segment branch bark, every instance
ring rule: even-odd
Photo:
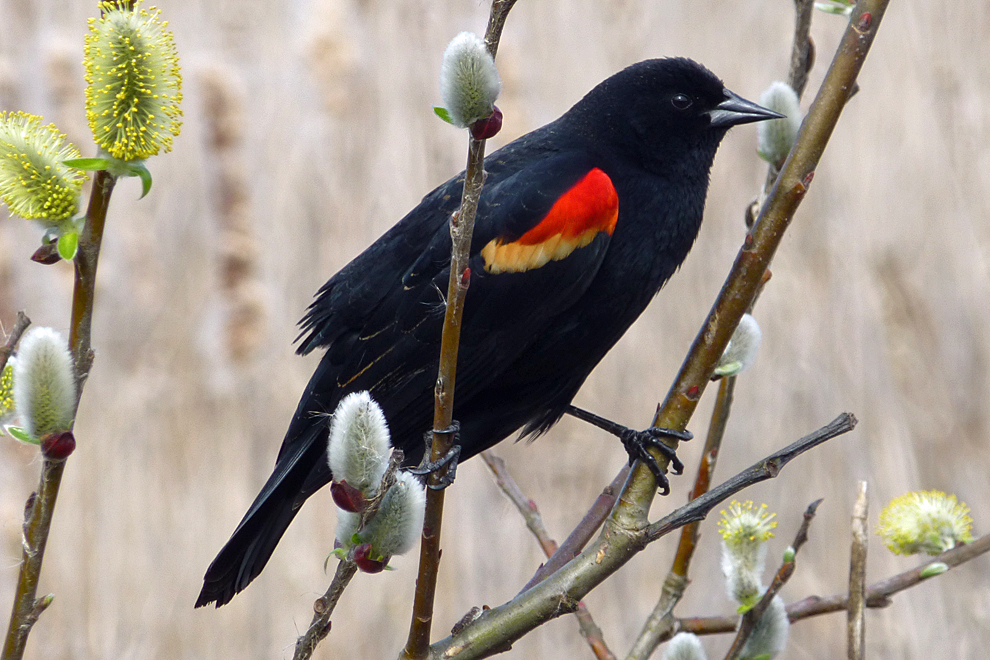
[[[9,626],[5,640],[3,660],[18,660],[22,658],[29,634],[40,613],[48,606],[54,596],[36,597],[41,568],[65,464],[65,460],[55,461],[44,458],[38,490],[29,497],[25,510],[22,557]],[[78,409],[80,399],[93,359],[91,344],[92,317],[94,306],[97,268],[109,202],[116,178],[101,170],[95,175],[85,223],[80,236],[78,250],[75,260],[75,275],[70,330],[69,347],[74,358],[77,395],[73,417]]]

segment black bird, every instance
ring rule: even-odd
[[[735,95],[712,73],[693,61],[678,58],[646,61],[630,66],[598,85],[559,119],[516,140],[485,158],[487,177],[479,205],[469,264],[472,274],[465,305],[457,371],[454,416],[460,423],[461,461],[522,430],[522,435],[540,435],[565,415],[583,382],[684,260],[700,228],[711,166],[719,144],[731,126],[781,116]],[[292,519],[307,498],[332,480],[327,461],[328,412],[349,392],[368,390],[386,414],[394,444],[405,452],[407,464],[418,464],[424,452],[423,433],[432,427],[434,393],[451,246],[447,220],[460,204],[463,173],[430,192],[419,205],[323,286],[301,323],[300,355],[321,347],[327,350],[304,392],[282,444],[272,475],[206,574],[196,606],[227,603],[261,572]]]

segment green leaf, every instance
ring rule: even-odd
[[[14,438],[22,442],[33,445],[40,445],[40,440],[31,435],[22,428],[14,426],[6,426],[6,431]]]
[[[741,362],[736,361],[722,365],[714,370],[714,375],[722,377],[725,377],[737,375],[741,371],[743,366]]]
[[[57,249],[60,257],[67,261],[71,261],[76,255],[78,249],[79,237],[78,233],[74,232],[69,232],[59,236],[57,244]]]
[[[324,571],[326,572],[328,568],[329,563],[332,558],[335,558],[341,561],[345,560],[347,557],[347,551],[343,548],[336,548],[329,554],[325,560],[324,565]]]
[[[851,14],[852,6],[845,6],[837,4],[815,3],[815,7],[816,9],[825,13],[839,15],[847,15]]]
[[[935,562],[926,566],[921,570],[920,575],[921,578],[926,578],[939,575],[949,570],[948,565],[942,562]]]
[[[142,194],[140,198],[142,199],[149,193],[152,186],[152,177],[149,170],[142,164],[131,164],[127,172],[127,176],[136,176],[140,178],[142,183]]]
[[[434,112],[439,118],[448,123],[453,125],[453,121],[447,109],[443,107],[437,106],[433,107]]]
[[[85,171],[99,171],[106,170],[109,166],[109,160],[102,158],[77,158],[75,159],[68,159],[61,162],[66,165],[73,168]]]

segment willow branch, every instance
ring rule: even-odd
[[[311,657],[318,644],[327,637],[331,629],[331,615],[344,591],[357,571],[357,565],[352,561],[345,559],[338,562],[334,576],[326,593],[314,603],[314,617],[306,633],[297,640],[294,655],[294,660],[305,660]]]
[[[469,256],[477,207],[484,181],[485,140],[478,140],[471,136],[469,140],[468,156],[460,208],[450,219],[452,246],[446,308],[442,333],[438,375],[435,390],[434,421],[431,460],[436,461],[447,455],[453,445],[453,413],[457,359],[464,302],[470,281]],[[408,640],[400,658],[424,658],[428,651],[441,549],[440,544],[444,498],[444,490],[429,488],[427,494],[419,568]],[[494,0],[485,39],[488,50],[495,57],[507,14],[516,0]],[[429,475],[429,485],[438,487],[445,475],[446,467]]]
[[[753,483],[773,476],[794,457],[851,428],[854,421],[849,415],[842,415],[834,422],[760,462],[682,508],[685,515],[673,514],[651,526],[633,529],[620,527],[611,516],[606,521],[602,533],[580,555],[534,587],[518,595],[507,603],[486,611],[445,639],[431,646],[429,658],[438,660],[456,657],[462,660],[486,657],[505,650],[516,640],[544,622],[575,611],[581,599],[592,589],[609,577],[650,542],[690,522],[704,518],[707,513],[725,499]]]
[[[852,13],[849,24],[820,90],[801,127],[794,145],[752,231],[747,235],[720,294],[695,340],[663,404],[654,418],[653,425],[683,431],[694,411],[718,361],[744,313],[750,308],[768,268],[796,211],[807,192],[819,162],[864,62],[889,0],[862,0]],[[622,527],[634,527],[644,522],[657,489],[653,475],[644,465],[636,464],[613,516]],[[668,463],[663,457],[662,467]]]
[[[563,566],[574,557],[578,556],[600,527],[612,509],[630,470],[627,463],[617,474],[611,483],[605,487],[592,506],[582,519],[549,560],[536,570],[533,576],[520,592],[524,592],[544,579]]]
[[[814,0],[795,0],[795,25],[788,79],[788,83],[800,98],[804,91],[810,71],[813,67],[815,54],[813,43],[810,37],[810,29],[814,7]]]
[[[51,601],[52,596],[36,598],[43,558],[65,463],[44,458],[38,490],[29,497],[25,510],[22,544],[22,556],[10,621],[5,641],[3,655],[4,660],[19,660],[23,655],[28,636],[38,617]],[[78,408],[80,399],[93,359],[91,335],[97,268],[109,202],[116,179],[107,173],[100,170],[95,175],[84,227],[80,235],[77,255],[74,261],[75,275],[70,327],[69,347],[74,358],[77,393],[73,416]]]

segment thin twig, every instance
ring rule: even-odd
[[[662,639],[669,638],[674,624],[673,609],[682,597],[688,583],[688,569],[698,542],[700,522],[693,522],[682,527],[678,547],[669,573],[664,581],[658,601],[628,653],[625,660],[648,660]],[[705,445],[693,488],[689,496],[689,502],[708,492],[730,413],[736,377],[732,376],[721,380]]]
[[[65,462],[44,458],[38,490],[29,498],[25,511],[22,557],[9,626],[5,640],[3,660],[21,660],[28,636],[41,611],[51,602],[51,596],[36,599],[37,588],[45,550]],[[77,395],[73,417],[78,409],[80,399],[93,359],[91,344],[92,319],[94,304],[97,266],[109,202],[116,178],[104,171],[95,174],[84,227],[80,234],[77,254],[75,258],[75,276],[71,317],[69,345],[74,358]]]
[[[481,456],[495,478],[496,484],[514,505],[523,517],[527,527],[538,541],[544,554],[548,557],[552,556],[558,549],[558,544],[553,540],[545,526],[538,508],[534,501],[526,497],[508,470],[503,459],[502,459],[489,450],[482,452]]]
[[[862,660],[864,656],[866,593],[866,572],[868,541],[868,516],[867,481],[860,482],[852,519],[852,533],[849,586],[849,604],[847,620],[847,657],[851,660]]]
[[[560,568],[579,554],[599,529],[613,507],[624,482],[627,478],[630,468],[627,463],[617,474],[613,480],[596,499],[592,506],[550,559],[536,570],[533,576],[520,592],[521,593],[534,586]]]
[[[306,633],[297,640],[294,656],[294,660],[305,660],[311,657],[316,647],[329,633],[331,629],[331,615],[340,597],[357,571],[357,564],[347,558],[338,563],[334,576],[326,593],[314,603],[314,618]]]
[[[944,563],[952,569],[990,551],[990,533],[966,545],[960,546],[934,557],[917,567],[872,584],[866,590],[866,607],[871,608],[884,608],[891,604],[893,595],[910,588],[935,576],[922,577],[923,570],[933,563]],[[842,593],[826,597],[810,596],[787,606],[788,617],[792,623],[807,618],[847,610],[849,606],[848,593]],[[735,632],[739,617],[686,617],[678,620],[677,631],[689,632],[699,635],[717,634]]]
[[[469,258],[476,211],[484,181],[485,140],[478,140],[470,136],[461,206],[450,219],[452,245],[446,309],[441,341],[438,375],[435,390],[434,421],[431,460],[436,461],[447,455],[453,445],[453,413],[457,359],[464,302],[470,280]],[[428,652],[441,550],[439,546],[445,490],[427,489],[427,500],[422,537],[419,568],[408,640],[400,657],[417,659],[425,657]],[[485,37],[486,46],[494,58],[507,14],[517,0],[494,0]],[[429,483],[437,487],[446,475],[439,472],[430,474]]]
[[[546,556],[551,558],[558,549],[557,543],[553,540],[545,526],[536,503],[531,499],[526,497],[506,467],[505,461],[488,450],[480,454],[494,476],[497,485],[516,507],[523,517],[527,526],[536,538]],[[592,616],[583,602],[579,602],[575,613],[581,632],[595,656],[599,660],[615,660],[614,654],[609,650],[601,629],[594,621]]]
[[[784,561],[758,603],[744,614],[740,623],[738,631],[731,647],[725,656],[726,660],[735,660],[741,651],[761,618],[775,597],[793,574],[796,565],[795,561],[797,553],[807,540],[807,536],[810,525],[822,500],[820,499],[809,505],[803,515],[802,523]]]
[[[10,333],[6,338],[5,342],[0,348],[0,372],[2,372],[21,337],[31,322],[27,315],[22,311],[18,311],[15,323]]]
[[[855,417],[848,413],[843,413],[830,423],[755,464],[660,520],[648,526],[646,533],[647,541],[651,542],[690,522],[703,520],[711,510],[733,495],[754,484],[775,477],[786,464],[798,456],[830,439],[851,431],[857,423]]]

